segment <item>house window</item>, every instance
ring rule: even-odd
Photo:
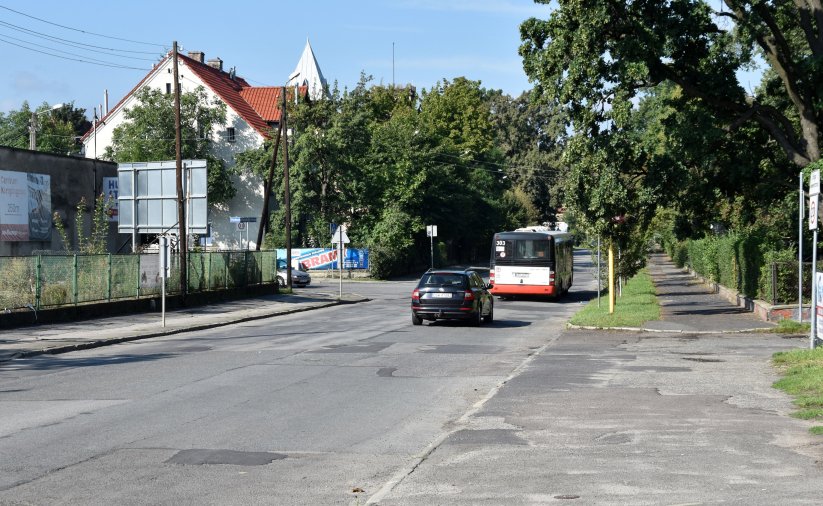
[[[232,143],[236,142],[235,129],[234,127],[231,127],[227,128],[227,142]]]
[[[171,83],[166,83],[166,94],[170,94],[171,92],[172,87]]]

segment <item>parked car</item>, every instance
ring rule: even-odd
[[[292,286],[301,287],[307,287],[311,282],[311,277],[303,265],[296,261],[292,261]],[[287,276],[286,261],[282,259],[277,259],[277,279],[279,286],[284,287],[287,285]]]
[[[489,290],[491,285],[485,283],[478,273],[472,270],[446,270],[442,269],[434,270],[430,269],[421,278],[418,284],[412,293],[411,304],[413,325],[421,325],[423,320],[434,321],[440,319],[465,320],[474,325],[493,321],[493,298]]]

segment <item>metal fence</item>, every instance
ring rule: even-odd
[[[774,305],[798,304],[798,262],[775,262],[768,265],[768,270],[761,275],[758,297]],[[810,303],[811,299],[812,277],[812,264],[808,262],[803,262],[803,273],[802,295],[804,303]]]
[[[105,254],[101,255],[41,255],[26,257],[0,257],[0,310],[51,307],[101,301],[108,301],[159,295],[162,289],[158,254],[131,254],[125,255]],[[188,292],[213,291],[255,285],[276,283],[276,251],[230,251],[226,252],[192,252],[188,253]],[[170,277],[167,282],[167,294],[179,293],[180,279],[179,256],[172,256]]]

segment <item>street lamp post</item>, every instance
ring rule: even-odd
[[[38,115],[50,112],[62,108],[64,104],[61,103],[53,105],[50,109],[38,112],[33,110],[31,113],[30,124],[29,128],[30,132],[29,141],[29,149],[33,151],[36,150],[36,140],[37,118]]]

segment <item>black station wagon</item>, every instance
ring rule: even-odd
[[[479,325],[483,322],[491,322],[493,318],[493,298],[489,290],[492,285],[486,285],[481,277],[474,270],[430,270],[425,273],[412,293],[411,307],[412,313],[412,324],[421,325],[423,320],[434,321],[440,319],[465,320],[475,325]]]

